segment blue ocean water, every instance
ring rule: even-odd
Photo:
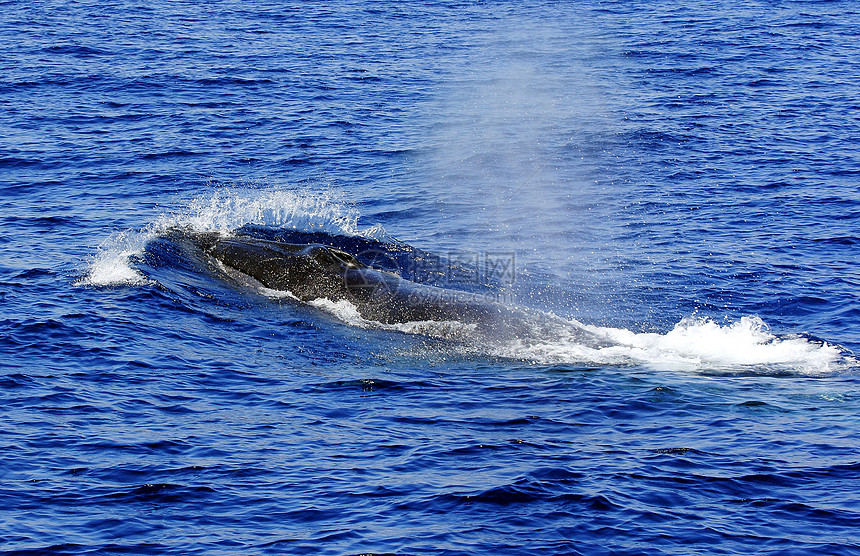
[[[860,9],[852,1],[636,2],[236,2],[67,2],[1,0],[0,14],[0,385],[0,551],[20,554],[859,554],[860,406],[860,233]],[[382,323],[364,319],[349,302],[321,298],[308,303],[236,280],[204,258],[189,257],[166,239],[174,229],[231,235],[250,228],[350,249],[371,245],[408,279],[443,287],[546,313],[604,340],[586,344],[563,328],[505,340],[477,336],[459,322]]]

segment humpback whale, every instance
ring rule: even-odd
[[[351,254],[331,246],[319,243],[291,243],[239,234],[223,235],[213,232],[196,232],[189,230],[173,230],[172,239],[191,246],[206,257],[215,260],[229,273],[239,272],[242,276],[251,278],[266,288],[288,292],[303,303],[324,299],[335,302],[346,300],[354,306],[361,317],[367,321],[390,325],[429,321],[454,322],[471,326],[477,336],[487,339],[523,339],[537,336],[545,338],[548,331],[564,328],[568,334],[574,331],[587,338],[592,335],[566,321],[540,311],[503,304],[476,293],[417,283],[406,279],[393,272],[364,264]]]

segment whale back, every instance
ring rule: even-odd
[[[529,317],[517,309],[507,307],[469,292],[416,283],[391,272],[367,266],[350,254],[333,247],[321,244],[296,244],[239,235],[225,237],[216,233],[186,233],[182,235],[203,252],[225,266],[251,277],[267,288],[289,292],[300,300],[305,302],[323,298],[334,301],[347,300],[353,303],[364,319],[389,324],[419,321],[454,321],[466,324],[476,324],[486,332],[498,333],[519,328]]]
[[[288,291],[303,301],[324,297],[335,301],[349,297],[345,276],[346,271],[357,269],[363,266],[349,254],[323,245],[301,245],[275,242],[250,238],[225,238],[207,242],[202,245],[204,251],[225,265],[254,278],[266,287],[277,290]]]

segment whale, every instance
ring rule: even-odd
[[[335,302],[345,299],[353,304],[364,319],[385,324],[397,324],[416,321],[456,321],[467,324],[487,325],[501,320],[512,312],[511,308],[474,293],[421,284],[403,278],[392,272],[375,268],[362,263],[352,254],[324,244],[295,244],[268,240],[247,236],[222,236],[216,233],[186,233],[184,237],[201,251],[227,268],[252,278],[268,289],[287,292],[304,303],[324,298]]]
[[[399,276],[396,272],[371,266],[362,262],[354,255],[330,245],[318,243],[292,243],[247,235],[175,230],[171,233],[174,240],[190,246],[229,276],[240,281],[289,294],[300,302],[309,303],[322,299],[337,302],[345,300],[352,304],[365,321],[388,326],[431,321],[467,325],[473,333],[473,337],[493,340],[543,337],[562,326],[570,333],[571,323],[538,310],[501,303],[489,295],[419,283]],[[580,335],[588,336],[582,329]]]

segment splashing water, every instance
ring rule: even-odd
[[[188,225],[195,231],[215,231],[226,233],[247,224],[253,224],[312,232],[325,232],[338,235],[359,235],[364,233],[357,228],[358,211],[346,204],[341,195],[329,190],[303,193],[290,190],[272,189],[263,190],[230,188],[193,199],[185,209],[160,219],[156,224],[157,229]],[[366,232],[377,233],[375,229]]]
[[[129,264],[129,259],[134,255],[142,253],[147,242],[154,236],[150,232],[139,232],[121,231],[113,234],[98,246],[97,253],[92,257],[84,276],[76,282],[77,285],[90,286],[110,286],[137,285],[146,283],[146,278],[137,270]]]
[[[599,327],[576,324],[606,340],[606,347],[592,348],[574,340],[561,329],[556,337],[544,342],[518,342],[499,350],[499,355],[521,358],[546,364],[624,365],[642,365],[657,370],[675,370],[699,372],[741,372],[755,368],[758,373],[777,373],[784,372],[823,376],[858,364],[838,347],[799,336],[780,337],[772,333],[764,321],[756,316],[746,316],[735,322],[721,325],[707,318],[685,318],[666,333],[638,333],[622,328]]]
[[[246,224],[258,225],[309,232],[326,232],[334,235],[357,236],[373,239],[385,239],[385,230],[379,225],[361,229],[357,225],[359,214],[355,208],[348,205],[340,194],[330,190],[303,192],[281,189],[264,189],[231,187],[220,189],[194,198],[182,208],[159,215],[154,221],[138,231],[126,230],[112,234],[98,247],[97,252],[89,262],[79,285],[100,286],[140,285],[146,282],[146,278],[131,265],[131,256],[142,254],[147,243],[159,234],[171,228],[189,228],[196,232],[215,232],[226,234]]]

